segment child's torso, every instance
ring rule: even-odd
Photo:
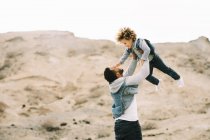
[[[141,44],[143,40],[141,38],[139,42],[138,43],[136,39],[135,42],[133,44],[131,49],[129,50],[133,53],[136,54],[139,59],[141,59],[141,57],[144,52],[140,47]],[[150,62],[154,57],[154,55],[153,54],[149,54],[148,58]],[[139,43],[139,45],[136,44]]]

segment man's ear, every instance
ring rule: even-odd
[[[117,78],[121,77],[121,75],[118,71],[116,74]]]

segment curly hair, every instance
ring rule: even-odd
[[[133,30],[128,27],[123,27],[125,28],[121,28],[117,34],[116,40],[119,41],[120,41],[124,39],[128,40],[132,39],[132,41],[135,41],[136,39],[136,34]]]

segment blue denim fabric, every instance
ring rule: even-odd
[[[112,113],[114,118],[118,118],[119,117],[123,114],[124,114],[124,112],[130,105],[133,99],[134,95],[138,93],[138,85],[131,85],[127,86],[124,80],[124,82],[119,90],[115,93],[111,93],[111,95],[113,99],[114,102],[112,106]]]
[[[125,49],[125,50],[123,54],[120,59],[120,63],[123,64],[127,59],[131,53],[133,53],[137,55],[137,59],[139,60],[140,59],[147,60],[147,56],[148,57],[150,61],[151,61],[154,55],[155,54],[148,54],[148,56],[140,53],[139,50],[143,50],[145,49],[145,51],[147,50],[148,52],[148,48],[150,51],[150,49],[148,46],[146,50],[145,48],[141,48],[143,47],[142,45],[143,39],[140,39],[140,38],[136,40],[135,41],[132,45],[132,48],[128,49],[129,48]]]

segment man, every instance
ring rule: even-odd
[[[138,86],[142,80],[143,81],[149,74],[149,60],[145,60],[143,64],[135,75],[133,75],[135,69],[137,64],[136,56],[134,57],[133,55],[133,59],[127,71],[123,73],[123,69],[117,68],[118,67],[112,68],[106,68],[104,72],[104,77],[109,83],[109,88],[114,102],[112,108],[113,117],[115,118],[115,136],[116,140],[142,140],[142,136],[141,129],[140,125],[138,121],[138,115],[137,110],[136,95],[138,92]]]

